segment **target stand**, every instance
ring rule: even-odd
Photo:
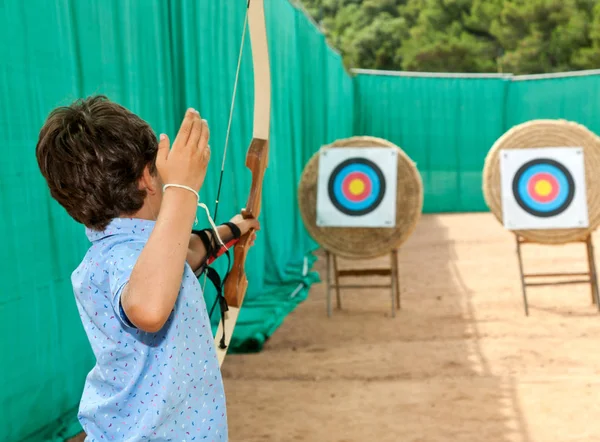
[[[516,247],[518,259],[525,315],[529,317],[529,310],[527,294],[527,287],[538,286],[568,285],[585,284],[590,284],[591,300],[593,305],[597,307],[600,313],[600,303],[597,276],[592,238],[589,236],[582,240],[575,242],[586,244],[587,264],[588,269],[586,272],[556,273],[542,273],[526,274],[524,270],[524,266],[522,254],[522,246],[526,244],[536,244],[536,243],[516,234]],[[559,278],[570,278],[576,277],[580,279],[562,279],[551,281],[540,281],[540,279]],[[533,280],[531,283],[527,280]],[[587,277],[584,279],[580,278]]]
[[[421,215],[423,204],[423,187],[421,177],[415,164],[403,150],[388,140],[374,137],[361,136],[338,140],[319,149],[306,164],[298,188],[298,202],[303,222],[310,235],[324,253],[326,260],[326,290],[327,314],[330,318],[333,313],[333,294],[335,290],[338,310],[342,308],[342,289],[366,289],[368,297],[370,289],[390,289],[392,318],[400,308],[400,289],[398,255],[399,249],[414,231]],[[339,259],[362,262],[385,256],[389,257],[389,266],[377,265],[384,268],[370,269],[353,265],[353,269],[339,269]],[[363,277],[378,277],[386,280],[364,283]],[[351,279],[358,279],[357,284]]]
[[[589,284],[593,304],[600,310],[600,304],[592,234],[600,224],[600,181],[597,171],[600,166],[600,138],[582,125],[562,120],[534,120],[513,127],[498,139],[488,154],[485,163],[483,177],[484,196],[488,207],[505,228],[515,234],[516,248],[525,314],[529,315],[527,287],[578,284]],[[576,244],[584,244],[586,248],[587,272],[525,273],[522,247],[533,244],[541,246]]]
[[[326,279],[327,313],[328,317],[332,317],[332,290],[336,291],[336,305],[338,310],[342,310],[342,305],[340,289],[390,289],[391,299],[391,316],[396,317],[396,310],[401,310],[401,297],[398,264],[398,250],[395,249],[390,252],[390,268],[360,269],[351,269],[339,270],[338,265],[337,256],[329,251],[325,251],[327,268],[326,273]],[[357,285],[350,284],[344,285],[340,283],[340,278],[345,277],[361,278],[370,276],[390,277],[390,284],[365,285],[367,284]]]

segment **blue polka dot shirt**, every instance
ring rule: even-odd
[[[92,244],[82,262],[72,274],[74,292],[81,319],[96,358],[96,364],[87,377],[79,410],[79,420],[87,435],[86,442],[112,441],[228,441],[225,395],[207,310],[200,285],[191,268],[186,263],[179,295],[171,315],[161,331],[154,333],[144,332],[132,326],[121,308],[120,295],[155,224],[148,220],[117,218],[102,232],[85,230]]]

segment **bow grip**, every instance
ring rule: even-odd
[[[242,212],[243,219],[256,219],[259,215],[261,207],[262,189],[263,180],[268,161],[268,140],[254,138],[251,143],[247,153],[246,164],[252,175],[252,181],[246,207]],[[234,251],[234,258],[232,268],[225,282],[224,291],[225,298],[229,307],[241,307],[247,289],[248,283],[245,271],[245,264],[253,229],[250,229],[247,233],[242,236],[236,245]]]

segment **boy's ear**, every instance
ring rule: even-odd
[[[147,190],[149,194],[154,194],[158,192],[160,188],[160,179],[158,174],[153,175],[150,171],[149,166],[145,166],[139,185],[140,189]]]

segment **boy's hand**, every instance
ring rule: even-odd
[[[249,247],[250,247],[254,246],[256,237],[256,233],[254,230],[251,235],[251,238],[249,243]]]
[[[229,221],[234,224],[239,228],[242,236],[252,229],[256,231],[260,230],[260,224],[257,220],[252,218],[248,219],[244,219],[241,214],[238,214]],[[251,241],[251,245],[254,243],[255,235],[254,233]]]
[[[206,174],[211,152],[208,144],[210,133],[206,120],[202,120],[198,112],[193,109],[188,109],[171,150],[169,147],[170,143],[167,135],[161,134],[156,163],[157,169],[164,184],[176,184],[188,186],[197,191],[202,187]]]

